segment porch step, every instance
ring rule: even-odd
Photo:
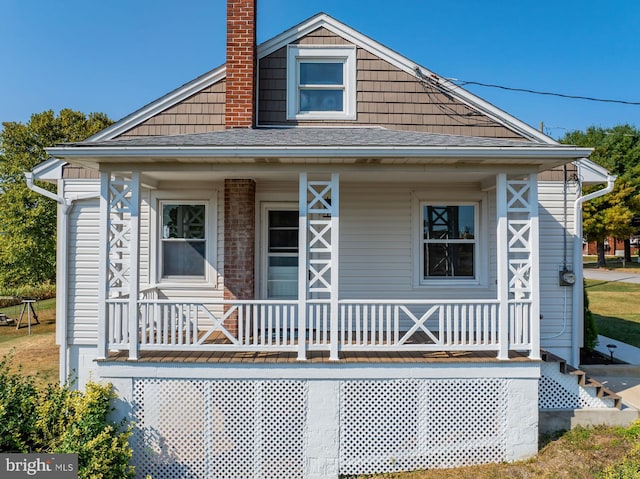
[[[593,391],[593,396],[608,402],[611,401],[616,409],[622,409],[622,399],[619,395],[605,387],[602,383],[587,376],[585,372],[570,365],[564,359],[550,352],[542,350],[541,353],[542,360],[548,363],[557,363],[562,374],[567,374],[575,377],[579,386],[585,389],[586,392]]]

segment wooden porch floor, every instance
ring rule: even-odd
[[[504,362],[497,359],[495,351],[487,351],[419,352],[410,351],[404,352],[340,352],[340,362],[329,361],[329,351],[308,351],[306,363],[329,363],[333,364],[346,363],[443,363],[460,362],[479,363],[494,362],[499,363]],[[241,363],[275,363],[280,364],[299,363],[296,353],[280,352],[183,352],[141,351],[137,362],[148,363],[205,363],[218,364]],[[130,362],[127,351],[109,352],[108,357],[100,362]],[[523,362],[531,361],[525,353],[510,351],[509,356],[510,361]]]

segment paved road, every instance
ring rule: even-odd
[[[603,269],[598,269],[584,268],[583,273],[585,278],[588,279],[598,280],[610,282],[626,282],[640,284],[640,273],[614,271]]]

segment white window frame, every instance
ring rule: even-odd
[[[486,193],[480,191],[476,192],[463,190],[458,193],[447,191],[432,190],[428,192],[413,192],[413,263],[414,267],[413,284],[415,288],[428,287],[449,287],[453,286],[488,287],[488,259],[489,253],[487,233],[485,224],[488,218],[487,211],[488,199]],[[474,206],[475,237],[474,258],[474,277],[442,277],[424,278],[424,247],[423,216],[424,206]],[[458,243],[462,241],[450,240],[447,242]]]
[[[325,45],[288,45],[287,76],[287,119],[292,120],[355,120],[357,116],[356,107],[356,48],[352,45],[333,45],[329,48]],[[344,64],[344,71],[343,85],[334,88],[344,90],[343,111],[300,111],[299,98],[300,81],[299,64],[306,62],[319,62],[335,62]],[[331,88],[331,86],[322,85],[322,89]]]
[[[152,228],[151,235],[152,241],[150,255],[151,262],[150,267],[150,277],[155,279],[155,284],[165,287],[175,286],[182,287],[186,285],[203,286],[211,286],[215,287],[217,279],[216,270],[216,235],[217,209],[216,194],[209,191],[205,192],[191,191],[188,197],[184,197],[184,192],[174,191],[157,191],[152,194],[151,201],[150,224]],[[163,276],[162,251],[162,209],[164,204],[201,204],[205,206],[205,239],[206,243],[205,254],[205,276]]]

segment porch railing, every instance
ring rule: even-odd
[[[317,350],[330,350],[333,338],[337,338],[339,351],[500,351],[500,309],[498,300],[438,301],[410,300],[397,301],[343,300],[338,303],[338,334],[331,334],[331,309],[328,301],[308,301],[304,328],[299,325],[298,301],[249,300],[239,301],[189,299],[173,300],[141,298],[137,302],[138,314],[129,315],[130,302],[128,298],[107,300],[107,348],[111,350],[202,351],[234,351],[295,352]],[[508,306],[508,349],[531,352],[535,345],[535,330],[529,300],[510,300]],[[138,323],[132,327],[129,322],[132,315]],[[131,331],[138,331],[137,337],[131,338]]]

